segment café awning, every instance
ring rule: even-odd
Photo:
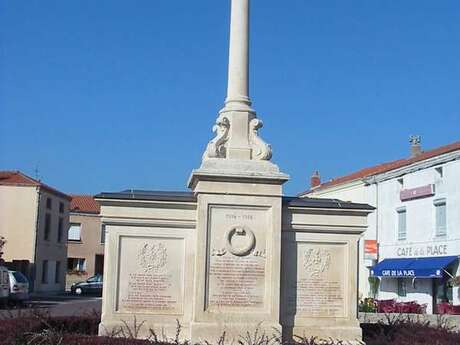
[[[375,277],[390,278],[441,278],[444,276],[445,268],[454,261],[458,259],[458,256],[446,256],[442,257],[432,257],[385,259],[376,265],[371,270],[371,276]]]

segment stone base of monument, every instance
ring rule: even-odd
[[[107,231],[105,254],[107,258],[105,264],[101,335],[114,334],[121,328],[135,330],[134,321],[140,326],[139,337],[148,337],[152,328],[159,336],[174,339],[178,321],[182,327],[180,339],[216,341],[225,332],[228,339],[235,339],[257,330],[271,336],[282,331],[284,337],[299,336],[341,339],[351,341],[362,338],[357,317],[357,260],[358,240],[366,225],[366,216],[371,210],[370,206],[324,199],[305,199],[281,197],[273,184],[267,189],[256,183],[245,186],[246,195],[212,194],[205,191],[219,189],[206,180],[198,186],[205,194],[135,191],[128,191],[117,193],[104,193],[98,196],[101,206],[102,219]],[[263,189],[270,195],[249,195]],[[244,188],[234,181],[235,190]]]

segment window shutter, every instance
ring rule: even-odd
[[[400,210],[402,211],[398,211],[398,239],[401,240],[405,240],[407,235],[406,222],[406,211],[404,210]]]
[[[446,229],[447,224],[446,217],[446,203],[444,202],[445,203],[440,203],[436,205],[435,204],[436,210],[436,235],[439,236],[445,236],[447,232]]]

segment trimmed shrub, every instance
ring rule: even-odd
[[[98,326],[100,319],[98,316],[80,317],[60,317],[52,318],[45,314],[36,313],[32,316],[30,315],[25,317],[4,319],[0,321],[0,345],[32,345],[39,342],[41,338],[43,345],[53,345],[43,339],[60,334],[63,338],[66,334],[81,335],[86,335],[95,336],[98,332]]]
[[[451,345],[460,344],[460,333],[455,332],[441,323],[435,327],[428,322],[414,321],[407,319],[389,319],[387,324],[380,323],[378,324],[362,324],[363,332],[363,341],[368,345]]]
[[[97,337],[99,319],[98,315],[83,317],[61,317],[53,318],[41,315],[36,315],[13,319],[0,320],[0,345],[170,345],[161,341],[147,340],[140,340],[131,338]],[[420,322],[397,318],[392,319],[388,318],[386,323],[372,324],[363,324],[363,339],[367,345],[460,345],[460,333],[453,332],[441,322],[434,327],[427,322]],[[347,345],[347,342],[339,342],[330,340],[322,341],[298,338],[296,342],[282,344],[279,338],[265,338],[257,337],[251,338],[243,337],[236,344],[241,345]],[[230,342],[222,340],[214,345],[230,345]],[[172,340],[173,345],[191,345],[188,343],[182,343]],[[143,323],[138,323],[139,328]],[[205,345],[211,345],[207,341]]]

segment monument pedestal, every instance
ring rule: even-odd
[[[193,342],[213,339],[217,339],[225,332],[227,339],[235,341],[247,332],[253,333],[256,329],[271,336],[276,329],[281,333],[281,326],[279,322],[281,245],[282,203],[282,184],[288,180],[288,176],[279,172],[277,166],[269,162],[210,159],[204,161],[201,168],[193,172],[189,184],[197,197],[196,253],[194,304],[191,328],[191,338]]]
[[[362,331],[359,324],[357,312],[358,270],[358,242],[366,226],[366,215],[372,210],[370,206],[342,202],[338,200],[324,199],[309,199],[285,198],[283,210],[282,257],[281,322],[283,326],[283,336],[287,339],[298,337],[339,340],[359,344],[362,338]]]

